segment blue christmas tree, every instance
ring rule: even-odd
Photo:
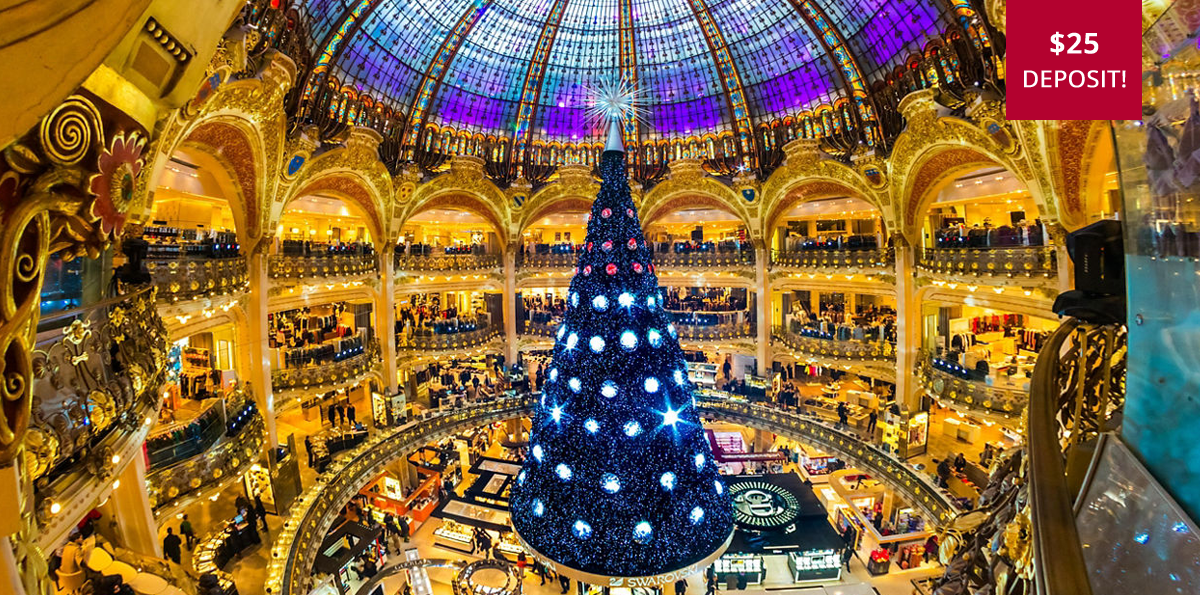
[[[558,330],[551,362],[543,370],[545,381],[531,431],[528,457],[511,492],[512,523],[520,538],[540,556],[561,567],[609,577],[651,576],[677,570],[710,557],[726,545],[732,530],[731,508],[697,413],[675,328],[664,310],[651,258],[630,193],[618,120],[613,119],[601,163],[602,185],[590,214],[586,239],[568,295],[568,309]]]

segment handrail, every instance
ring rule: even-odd
[[[875,361],[895,361],[895,344],[885,341],[863,341],[855,340],[845,341],[833,339],[822,339],[800,335],[789,331],[784,327],[777,326],[773,330],[773,337],[788,347],[812,355],[839,359],[844,358],[852,360]]]
[[[1033,522],[1034,561],[1036,572],[1035,584],[1039,593],[1051,594],[1068,593],[1075,595],[1091,595],[1091,589],[1066,478],[1064,458],[1060,443],[1058,416],[1059,404],[1060,349],[1078,326],[1078,320],[1070,318],[1063,322],[1047,340],[1036,362],[1028,408],[1026,440],[1029,462],[1030,504]]]
[[[918,252],[915,265],[919,269],[936,274],[978,277],[1041,277],[1052,278],[1057,276],[1056,252],[1054,246],[1037,246],[972,247],[952,248],[921,248]]]
[[[495,269],[501,266],[500,254],[484,253],[482,254],[430,254],[426,255],[398,254],[394,256],[394,268],[398,271],[423,272],[432,271],[471,271]]]
[[[73,319],[81,315],[96,311],[129,300],[142,294],[154,290],[153,286],[147,285],[139,287],[135,290],[121,295],[113,296],[91,304],[77,308],[42,316],[39,319],[39,329],[42,329],[44,325],[62,320]]]
[[[303,278],[307,277],[330,278],[357,276],[368,274],[378,270],[375,254],[330,254],[304,256],[298,255],[271,255],[268,261],[270,275],[275,278]]]
[[[833,268],[891,272],[894,268],[894,250],[889,248],[850,249],[820,249],[793,251],[771,250],[771,266],[778,268],[793,268],[817,270]]]

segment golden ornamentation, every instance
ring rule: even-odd
[[[62,166],[71,166],[80,163],[96,144],[103,141],[104,135],[101,115],[93,103],[84,97],[74,95],[69,97],[42,120],[39,129],[39,140],[44,153],[56,164]]]

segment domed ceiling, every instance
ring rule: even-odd
[[[598,142],[602,133],[586,120],[587,88],[604,79],[624,77],[636,81],[646,108],[642,139],[676,138],[743,130],[818,107],[862,91],[947,30],[954,10],[965,9],[963,0],[827,0],[313,0],[306,6],[311,18],[313,52],[332,78],[402,113],[412,127],[433,125],[523,141]]]

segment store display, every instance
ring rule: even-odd
[[[793,580],[798,583],[806,581],[823,580],[839,580],[842,568],[840,557],[835,549],[821,549],[798,552],[788,552],[788,568],[792,572]]]
[[[733,577],[738,585],[744,584],[749,585],[760,585],[766,577],[765,563],[762,556],[754,554],[724,554],[713,563],[713,568],[719,583],[726,584],[729,577]]]

